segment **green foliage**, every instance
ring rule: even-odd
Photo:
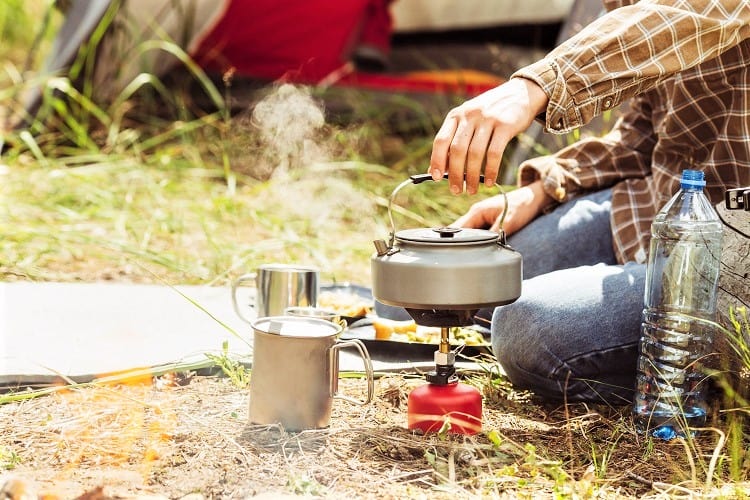
[[[53,5],[54,0],[36,0],[32,1],[18,0],[4,0],[0,5],[0,59],[4,62],[0,69],[0,94],[7,91],[18,92],[20,88],[14,88],[20,85],[27,71],[32,70],[41,64],[46,58],[50,50],[55,32],[61,21],[61,15]],[[5,114],[0,111],[0,118]]]
[[[750,438],[747,433],[750,420],[750,402],[748,402],[748,389],[750,377],[750,323],[747,309],[743,307],[729,309],[730,329],[725,330],[728,341],[739,361],[739,371],[728,381],[720,379],[720,383],[725,393],[725,400],[729,409],[727,413],[727,446],[729,458],[728,467],[731,479],[740,480],[747,477],[750,472],[750,456],[748,452],[747,443]]]
[[[731,345],[741,364],[742,371],[739,375],[741,379],[747,380],[750,376],[750,322],[748,316],[748,312],[745,307],[731,308],[729,314],[732,329],[725,330]]]
[[[610,440],[603,442],[598,442],[593,440],[589,441],[591,449],[591,460],[593,465],[595,476],[600,479],[604,479],[606,477],[611,460],[617,449],[618,444],[622,438],[626,435],[627,431],[623,424],[617,424]]]
[[[315,478],[310,476],[307,474],[300,474],[298,475],[292,475],[288,478],[287,487],[296,495],[320,497],[325,493],[325,489]]]
[[[205,356],[221,369],[222,373],[227,376],[234,386],[240,389],[248,388],[250,381],[251,371],[245,367],[242,363],[231,357],[229,350],[228,341],[222,342],[222,353],[218,355],[205,353]]]
[[[21,458],[16,452],[9,448],[0,445],[0,470],[11,470],[13,469],[22,462]]]
[[[30,25],[28,13],[23,8],[25,3],[29,3],[22,0],[6,0],[0,4],[0,38],[6,43],[2,44],[8,47],[14,45],[24,45],[31,41],[27,38],[30,32],[25,28]]]

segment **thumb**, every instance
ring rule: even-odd
[[[449,224],[449,227],[470,227],[466,225],[469,218],[468,214],[465,214],[454,221],[453,223]]]
[[[471,210],[457,219],[450,225],[451,227],[470,228],[480,228],[485,225],[483,220],[481,220],[481,217],[477,218],[477,217]]]

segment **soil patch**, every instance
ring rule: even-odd
[[[374,403],[361,407],[335,400],[331,425],[329,429],[291,433],[279,427],[250,425],[247,416],[249,390],[233,385],[227,377],[187,375],[162,377],[114,386],[92,386],[0,406],[0,464],[10,470],[0,477],[7,490],[31,492],[29,498],[234,498],[295,496],[374,499],[403,498],[452,499],[460,498],[571,495],[606,497],[639,497],[649,492],[692,487],[706,475],[686,458],[690,456],[683,441],[645,444],[631,429],[627,415],[629,408],[594,407],[586,404],[545,406],[501,383],[490,383],[486,373],[465,380],[484,388],[483,432],[475,436],[417,433],[406,429],[407,393],[424,380],[395,374],[377,378]],[[348,394],[365,395],[366,382],[356,378],[343,378],[339,387]],[[716,441],[710,435],[694,441],[698,454],[710,455]],[[0,494],[0,498],[23,498],[18,496]]]

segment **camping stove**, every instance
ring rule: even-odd
[[[468,326],[473,324],[473,317],[478,310],[425,310],[406,308],[408,312],[418,325],[434,327],[440,327],[440,341],[434,355],[435,369],[424,376],[429,383],[439,385],[447,385],[457,382],[455,363],[457,351],[450,348],[450,328],[460,326]]]
[[[459,434],[475,434],[482,429],[482,395],[476,388],[459,382],[455,369],[456,351],[452,349],[449,340],[450,327],[442,326],[439,344],[434,356],[435,369],[424,375],[427,383],[411,391],[408,397],[407,410],[408,428],[413,430],[418,429],[426,433],[444,431]],[[416,320],[425,318],[424,314],[411,316]],[[436,311],[436,318],[443,317],[440,311]],[[435,321],[428,321],[432,326]]]
[[[427,384],[412,391],[409,397],[409,428],[437,432],[450,423],[449,432],[472,434],[481,430],[481,394],[474,388],[458,382],[455,369],[456,352],[450,349],[449,332],[451,327],[471,325],[477,310],[511,303],[519,297],[521,290],[522,260],[520,254],[506,244],[504,235],[487,230],[449,227],[410,229],[395,232],[391,208],[396,192],[409,183],[418,184],[433,178],[428,175],[415,175],[402,183],[393,191],[388,208],[391,230],[389,241],[379,240],[374,241],[376,252],[371,259],[374,298],[386,305],[404,307],[419,326],[441,327],[441,339],[435,355],[435,370],[426,375]]]

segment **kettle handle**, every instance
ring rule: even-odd
[[[393,216],[392,207],[396,194],[405,186],[409,184],[420,184],[429,180],[434,180],[431,174],[416,174],[411,176],[396,187],[391,194],[388,205],[388,213],[390,228],[389,240],[386,252],[394,248],[395,236],[396,231]],[[505,241],[505,237],[502,225],[508,209],[507,198],[505,191],[500,188],[501,193],[506,199],[503,211],[499,218],[500,235],[503,242]],[[479,182],[484,183],[485,178],[483,174],[479,174]],[[443,179],[448,179],[449,174],[446,171],[443,175]]]
[[[413,184],[419,184],[429,180],[433,180],[432,174],[416,174],[409,177],[409,178]],[[485,178],[483,174],[479,174],[479,182],[484,183]],[[448,179],[449,175],[447,171],[443,175],[443,179]]]

